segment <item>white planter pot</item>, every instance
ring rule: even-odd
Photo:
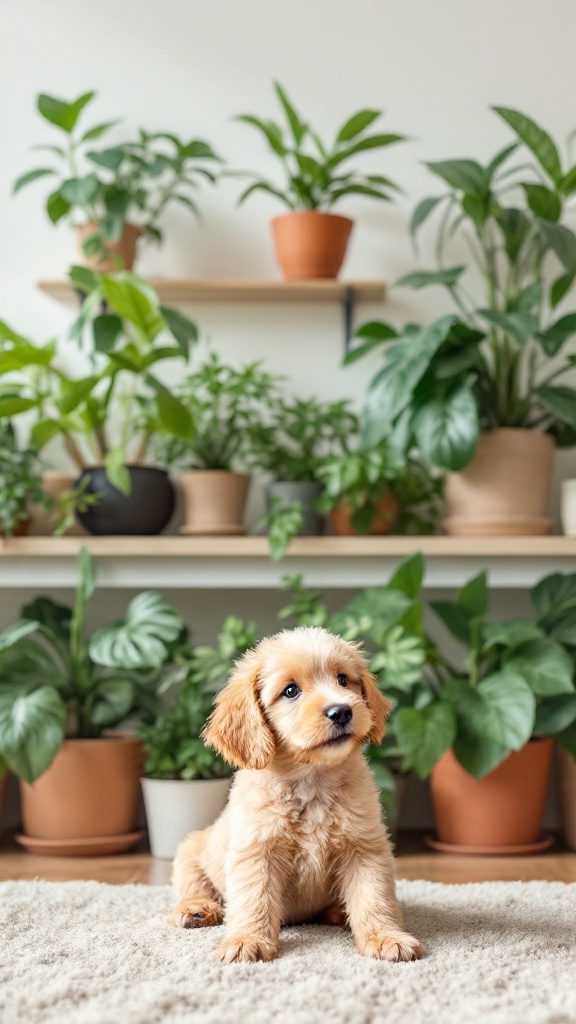
[[[199,780],[194,781],[182,780],[167,780],[142,778],[142,785],[152,856],[169,859],[173,858],[179,843],[189,832],[202,830],[214,822],[227,802],[231,779]]]
[[[569,536],[576,536],[576,479],[568,479],[561,482],[561,505],[560,509],[562,528],[564,535]]]

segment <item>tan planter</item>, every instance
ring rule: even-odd
[[[446,517],[443,525],[446,533],[457,535],[540,535],[550,532],[552,521],[548,514],[549,493],[554,454],[554,440],[548,435],[532,430],[500,428],[482,434],[473,461],[460,472],[447,474],[445,485]]]
[[[500,848],[525,846],[538,842],[550,774],[554,744],[552,739],[531,740],[521,751],[511,753],[494,771],[477,781],[462,768],[452,751],[448,751],[431,772],[430,783],[437,839],[442,843],[464,848],[469,847],[481,852],[497,852]]]
[[[568,847],[576,851],[576,759],[561,749],[558,749],[558,760],[557,764],[558,776],[558,794],[560,818],[563,837]]]
[[[329,213],[315,211],[292,212],[275,218],[271,222],[276,259],[286,279],[291,280],[332,279],[337,277],[345,257],[353,223],[349,218]]]
[[[388,535],[393,528],[397,518],[400,506],[398,500],[392,491],[388,491],[377,503],[377,511],[376,516],[370,528],[366,531],[366,535]],[[344,504],[339,507],[334,508],[330,513],[331,524],[335,534],[341,536],[357,536],[358,532],[352,527],[351,518],[353,511],[350,506]]]
[[[116,736],[94,739],[67,739],[49,769],[33,785],[21,781],[20,788],[24,828],[27,836],[37,839],[64,841],[123,836],[134,832],[140,799],[140,777],[142,773],[143,757],[141,741],[135,737]]]
[[[180,527],[180,532],[184,534],[215,535],[244,534],[246,530],[243,519],[250,480],[249,475],[216,470],[195,470],[182,473],[179,478],[179,485],[182,497],[185,523]]]
[[[122,269],[132,270],[135,261],[137,244],[141,229],[128,223],[124,227],[123,234],[117,242],[108,242],[105,247],[105,254],[99,253],[87,257],[82,248],[84,241],[98,230],[98,223],[90,222],[77,228],[78,245],[81,255],[81,260],[83,265],[92,269],[107,273]]]
[[[55,471],[46,471],[42,477],[42,488],[47,493],[56,499],[64,491],[73,489],[77,477]],[[52,536],[54,531],[54,517],[40,505],[34,505],[31,510],[30,535],[39,536]],[[73,525],[65,532],[64,536],[86,536],[86,531],[76,520]]]

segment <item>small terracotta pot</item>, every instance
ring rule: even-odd
[[[137,242],[141,233],[139,228],[131,224],[125,224],[122,235],[118,241],[105,243],[104,253],[97,253],[88,257],[83,250],[83,243],[100,228],[96,222],[90,222],[77,227],[77,239],[83,265],[97,271],[108,273],[123,269],[132,270],[136,257]]]
[[[179,485],[182,497],[185,521],[180,528],[180,533],[185,534],[212,535],[227,535],[244,534],[246,530],[243,519],[250,481],[249,475],[219,470],[190,470],[182,473],[179,477]]]
[[[94,739],[67,739],[49,769],[33,785],[20,781],[20,790],[24,828],[27,835],[34,838],[63,840],[123,835],[134,831],[140,800],[140,778],[143,766],[143,754],[141,741],[135,737],[116,736]]]
[[[16,537],[21,537],[26,535],[29,533],[30,523],[30,517],[27,516],[26,518],[21,520],[15,527],[11,536]],[[0,519],[0,537],[5,537],[6,535],[3,529],[2,521]]]
[[[73,489],[76,480],[74,476],[56,471],[46,471],[42,477],[42,488],[47,494],[56,499],[64,491]],[[53,518],[47,510],[40,505],[34,505],[31,510],[30,534],[36,536],[51,536],[54,532],[54,523]],[[79,522],[75,521],[73,525],[65,532],[64,536],[86,536],[86,532]]]
[[[457,535],[539,535],[549,533],[552,523],[547,513],[554,452],[554,441],[549,435],[526,429],[499,428],[482,434],[473,460],[460,472],[447,474],[445,484],[446,518],[443,525],[446,533]]]
[[[511,753],[498,767],[480,780],[475,779],[465,771],[451,750],[443,756],[431,773],[430,784],[437,839],[442,842],[460,846],[488,847],[493,848],[531,844],[538,841],[545,803],[555,741],[547,738],[530,741],[521,751]]]
[[[353,221],[348,218],[329,213],[314,211],[292,212],[275,218],[271,222],[276,260],[287,280],[332,279],[337,277],[343,263],[353,225]]]
[[[570,849],[576,850],[576,759],[560,748],[558,748],[557,770],[558,774],[558,793],[560,820],[564,840]]]
[[[366,531],[366,535],[386,535],[390,533],[396,521],[400,507],[398,500],[390,489],[376,504],[377,508],[376,516],[370,528]],[[357,536],[359,532],[352,527],[351,518],[353,510],[349,505],[344,504],[331,510],[330,517],[333,530],[336,535],[343,536]]]

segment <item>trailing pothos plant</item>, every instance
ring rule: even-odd
[[[388,133],[370,133],[371,127],[382,114],[381,110],[363,109],[354,113],[341,125],[332,144],[324,142],[310,124],[300,116],[281,85],[275,82],[274,87],[285,124],[248,114],[239,115],[236,119],[257,128],[281,165],[283,181],[275,183],[251,173],[252,181],[240,196],[239,203],[243,202],[252,194],[259,191],[272,195],[291,210],[330,210],[342,199],[352,195],[360,195],[383,201],[390,201],[392,192],[399,188],[391,179],[380,174],[366,174],[349,167],[350,161],[364,153],[384,148],[404,140],[405,136]]]
[[[159,687],[171,670],[176,650],[186,637],[186,631],[179,612],[155,591],[143,591],[130,602],[122,619],[86,636],[86,613],[96,586],[95,566],[87,550],[82,548],[78,560],[78,581],[73,607],[63,605],[47,597],[39,597],[23,607],[20,620],[0,634],[0,756],[14,774],[31,783],[48,769],[66,738],[94,738],[132,718],[152,719],[157,710]]]
[[[573,629],[576,604],[576,577],[569,577],[568,591],[558,595],[554,576],[535,587],[533,597],[537,612],[536,616],[493,622],[487,618],[489,599],[486,574],[481,572],[460,590],[455,601],[432,601],[430,607],[465,653],[459,662],[447,657],[439,646],[428,640],[426,669],[419,678],[401,691],[393,717],[395,734],[405,768],[412,768],[424,779],[449,748],[466,771],[477,780],[496,768],[510,753],[521,749],[532,737],[552,736],[571,753],[576,754],[576,734],[572,724],[576,718],[576,696],[573,661],[566,648],[561,625],[566,610]]]
[[[38,451],[56,437],[62,438],[68,456],[79,471],[94,465],[105,465],[110,482],[125,494],[130,491],[130,477],[125,465],[144,462],[153,436],[163,430],[190,442],[196,430],[190,409],[162,382],[156,371],[160,364],[170,359],[186,369],[191,345],[197,339],[197,327],[180,312],[160,305],[159,297],[150,284],[126,271],[103,275],[77,266],[70,271],[71,282],[85,295],[82,310],[70,333],[84,347],[87,368],[81,376],[70,375],[55,340],[39,347],[0,321],[0,417],[34,412],[36,419],[30,434],[32,446]]]
[[[471,159],[454,159],[427,163],[428,170],[444,185],[443,193],[420,201],[411,220],[413,237],[431,216],[439,217],[436,238],[436,267],[407,274],[397,284],[417,289],[438,285],[446,290],[453,310],[425,327],[411,322],[399,331],[388,323],[370,322],[357,331],[359,342],[346,359],[349,363],[380,347],[385,363],[372,379],[366,402],[366,436],[373,444],[391,432],[397,449],[405,453],[416,445],[431,463],[450,470],[461,470],[473,457],[481,430],[503,427],[535,429],[551,434],[559,446],[576,444],[576,390],[566,375],[573,371],[576,359],[564,346],[576,332],[576,311],[557,315],[555,309],[570,290],[576,277],[576,235],[565,222],[576,190],[576,165],[563,161],[556,143],[537,123],[515,110],[494,107],[516,136],[516,141],[502,149],[486,165]],[[453,265],[445,255],[452,239],[467,251],[469,260]]]
[[[94,223],[94,230],[82,245],[87,256],[106,253],[106,245],[118,241],[126,223],[133,223],[144,236],[160,241],[162,237],[160,223],[166,207],[176,202],[199,214],[195,191],[201,180],[216,181],[214,167],[222,161],[205,141],[197,139],[185,141],[172,133],[139,131],[134,139],[96,147],[95,143],[105,137],[118,121],[106,121],[82,130],[79,123],[85,109],[97,95],[91,90],[70,102],[42,93],[37,97],[37,109],[42,119],[61,133],[61,145],[48,144],[34,147],[50,152],[53,165],[38,167],[20,176],[14,186],[14,193],[40,179],[51,178],[51,189],[46,201],[46,212],[53,225],[66,218],[74,225]]]

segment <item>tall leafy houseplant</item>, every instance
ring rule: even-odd
[[[437,266],[407,274],[398,284],[416,289],[439,286],[446,290],[453,310],[427,326],[409,324],[401,331],[386,323],[368,323],[358,333],[360,343],[348,358],[348,363],[379,347],[385,362],[371,383],[366,403],[367,435],[375,443],[391,429],[398,450],[408,452],[415,444],[434,465],[460,472],[473,462],[472,476],[449,477],[447,492],[449,523],[459,532],[462,516],[481,530],[495,520],[509,531],[516,525],[519,532],[545,532],[549,525],[545,513],[552,444],[571,445],[576,442],[576,392],[567,377],[576,360],[564,347],[576,331],[576,313],[556,314],[556,307],[569,292],[576,274],[576,236],[566,223],[570,200],[576,190],[576,166],[562,163],[556,143],[538,124],[519,112],[496,106],[495,111],[513,130],[517,139],[484,165],[469,158],[428,163],[429,171],[442,182],[445,192],[422,201],[413,214],[411,229],[414,237],[431,216],[439,217],[436,238]],[[467,251],[468,261],[452,264],[446,254],[453,240]],[[464,501],[472,488],[475,510],[471,515]],[[542,486],[538,492],[535,481],[538,461],[542,464]],[[512,444],[511,458],[500,469],[500,462]],[[491,488],[491,478],[484,479],[491,470],[499,474]],[[511,486],[510,498],[505,491],[507,479]],[[503,504],[512,501],[516,492],[517,506]],[[518,446],[528,443],[527,455]]]
[[[28,525],[31,504],[47,504],[47,498],[42,489],[42,476],[36,451],[30,448],[20,448],[17,443],[14,431],[9,421],[0,423],[0,535],[7,536],[25,532]]]
[[[383,112],[372,109],[363,109],[352,114],[341,126],[332,144],[324,142],[308,121],[302,118],[279,83],[275,83],[274,88],[285,124],[248,114],[241,115],[236,119],[257,129],[281,165],[282,179],[278,184],[256,174],[251,175],[252,180],[240,197],[240,204],[256,191],[272,195],[288,208],[290,213],[272,221],[276,257],[287,278],[336,277],[343,261],[353,221],[328,212],[343,199],[357,195],[388,202],[397,187],[391,179],[378,173],[364,173],[352,167],[350,162],[364,153],[382,149],[403,140],[404,136],[387,133],[372,133],[371,128]]]
[[[221,161],[205,141],[194,139],[186,142],[173,133],[139,131],[133,140],[111,143],[95,148],[95,143],[107,136],[118,122],[110,121],[84,128],[80,126],[83,112],[97,95],[92,90],[71,101],[66,101],[41,93],[37,99],[37,109],[42,119],[61,133],[61,143],[36,146],[51,153],[52,164],[38,167],[20,176],[14,186],[14,193],[38,179],[50,178],[53,186],[46,200],[46,212],[53,225],[65,218],[78,228],[83,253],[102,269],[131,268],[139,235],[160,241],[162,237],[160,225],[166,208],[173,203],[178,203],[199,214],[195,193],[200,180],[216,181],[214,167]]]

